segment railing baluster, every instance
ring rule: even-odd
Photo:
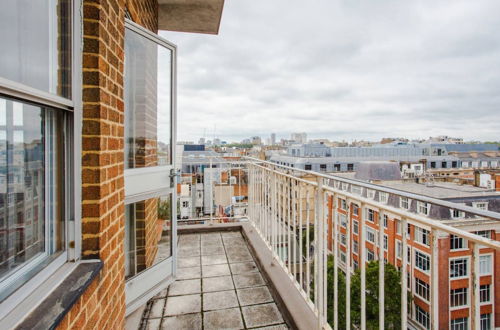
[[[359,266],[360,266],[361,284],[361,291],[360,293],[361,297],[360,301],[361,305],[360,307],[361,311],[361,318],[360,322],[361,326],[361,330],[366,330],[366,261],[365,240],[366,242],[365,226],[366,208],[364,204],[361,204],[361,217],[359,222],[360,224],[359,228],[360,232],[360,243],[359,241],[360,257],[361,255]]]
[[[322,265],[323,273],[323,310],[324,324],[327,324],[328,307],[327,300],[328,295],[327,274],[327,257],[328,253],[327,244],[327,239],[328,217],[328,194],[326,191],[323,193],[322,214],[323,212],[322,221],[322,247],[323,261]]]
[[[291,205],[291,184],[292,180],[293,179],[289,178],[286,181],[286,189],[287,193],[286,198],[286,220],[285,226],[286,224],[287,254],[287,258],[286,256],[287,263],[287,267],[290,274],[292,274],[292,264],[291,266],[292,261],[291,252],[292,252],[291,243],[291,212],[292,214]]]
[[[408,286],[407,279],[408,265],[407,254],[408,256],[407,247],[407,221],[404,217],[401,220],[402,250],[402,254],[401,256],[402,260],[401,283],[401,329],[407,329],[407,290]]]
[[[319,198],[319,186],[315,190],[314,215],[314,254],[313,266],[314,272],[313,276],[314,288],[314,301],[316,312],[318,312],[318,288],[319,284],[318,277],[318,264],[319,260],[318,256],[319,252],[318,242],[319,240],[318,236],[319,232],[318,227],[318,212],[319,206],[318,208]]]
[[[351,246],[353,239],[351,236],[351,231],[352,217],[353,211],[349,210],[347,218],[348,219],[347,228],[347,234],[346,236],[348,241],[347,244],[347,256],[346,279],[346,329],[351,329],[351,294],[350,290],[351,282],[352,255],[351,250]],[[335,200],[335,208],[337,216],[337,222],[338,220],[338,197]],[[352,204],[353,203],[349,202],[349,205],[352,209]],[[359,249],[358,254],[359,256]]]
[[[471,242],[472,251],[471,262],[472,269],[471,288],[471,326],[473,330],[480,330],[480,269],[479,265],[480,257],[480,248],[478,244]]]
[[[299,280],[300,288],[303,289],[303,264],[304,260],[303,251],[303,230],[302,232],[303,226],[303,188],[302,190],[303,184],[301,183],[300,182],[298,187],[299,189],[298,195],[299,193],[299,249]]]
[[[431,290],[430,294],[431,296],[431,329],[435,330],[439,330],[439,294],[438,279],[439,269],[438,264],[439,260],[438,249],[438,231],[432,228],[431,233],[431,269],[430,286]]]
[[[338,328],[338,305],[339,301],[338,292],[338,216],[336,206],[335,208],[337,195],[333,195],[332,198],[332,244],[334,260],[334,290],[333,294],[334,300],[333,298],[334,318],[333,322],[334,324],[334,329],[337,330]]]
[[[306,191],[306,220],[307,224],[306,231],[306,282],[307,298],[309,299],[311,298],[310,287],[311,282],[310,277],[310,273],[311,269],[310,264],[310,193],[308,188]]]
[[[378,221],[379,239],[379,297],[378,295],[379,303],[379,328],[384,329],[385,312],[384,307],[385,309],[385,263],[384,259],[385,254],[384,249],[384,212],[381,210],[379,213]]]
[[[294,179],[292,186],[292,214],[293,212],[292,221],[293,228],[292,231],[292,253],[293,259],[292,257],[293,267],[293,275],[295,281],[296,279],[296,270],[297,266],[296,243],[297,239],[296,238],[296,221],[297,217],[296,202],[297,200],[296,195],[297,191],[296,186],[296,182]]]

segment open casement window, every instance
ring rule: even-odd
[[[81,45],[80,20],[78,15],[79,1],[59,0],[44,0],[22,1],[7,0],[3,2],[0,12],[0,41],[2,48],[0,59],[0,323],[7,328],[12,320],[8,313],[20,306],[20,302],[28,303],[29,297],[36,289],[44,294],[51,289],[43,285],[66,262],[79,259],[81,243],[80,225],[81,103],[81,60],[79,52],[72,51]]]
[[[127,314],[132,312],[172,282],[175,271],[175,245],[177,209],[175,191],[174,161],[175,131],[175,97],[176,47],[158,36],[127,20],[125,34],[125,73],[124,77],[125,91],[125,148],[124,152],[125,174],[125,237],[124,244],[126,259],[125,265]]]

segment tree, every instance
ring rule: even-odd
[[[385,264],[385,284],[384,288],[385,324],[385,328],[390,329],[400,329],[401,319],[401,291],[400,272],[391,264]],[[379,304],[378,300],[379,296],[379,261],[372,261],[366,265],[366,323],[367,329],[379,329]],[[351,319],[353,324],[360,325],[361,305],[361,277],[360,270],[357,270],[351,279]]]

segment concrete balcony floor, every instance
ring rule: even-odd
[[[239,230],[215,232],[180,234],[178,241],[178,269],[177,280],[165,290],[149,301],[141,322],[141,329],[289,329],[273,297],[271,286],[263,275],[246,241]]]

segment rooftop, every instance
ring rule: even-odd
[[[488,189],[467,185],[461,185],[450,182],[435,182],[431,185],[427,185],[424,183],[420,183],[400,181],[384,181],[381,185],[400,190],[422,195],[441,199],[446,198],[455,198],[478,197],[488,197],[495,196],[500,197],[500,193]]]

